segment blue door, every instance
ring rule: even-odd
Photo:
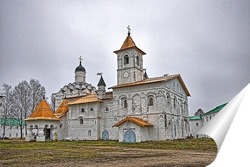
[[[134,132],[130,129],[124,133],[124,142],[132,143],[136,142],[136,137]]]
[[[104,130],[102,133],[102,139],[105,140],[109,140],[109,134],[107,130]]]

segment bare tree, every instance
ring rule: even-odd
[[[54,111],[55,113],[55,104],[56,100],[55,95],[54,97],[52,93],[51,99],[50,106],[53,112]]]
[[[23,126],[23,121],[31,112],[32,107],[31,92],[30,86],[28,82],[26,81],[21,81],[14,89],[16,108],[17,110],[15,115],[19,118],[20,122],[20,129],[22,129],[24,125]],[[27,136],[26,131],[26,127],[25,129],[25,133]],[[21,134],[21,139],[22,137],[22,133]],[[22,132],[22,130],[20,131]]]
[[[13,106],[11,106],[13,102],[13,91],[10,85],[9,85],[5,83],[2,84],[3,90],[3,113],[1,113],[1,115],[3,119],[3,132],[2,136],[4,140],[5,136],[6,127],[7,119],[11,112],[11,107]]]
[[[12,107],[14,107],[13,112],[19,123],[20,129],[21,138],[23,137],[23,133],[24,121],[31,113],[37,105],[45,95],[45,87],[41,85],[39,81],[34,79],[31,79],[30,82],[24,81],[20,82],[14,89],[14,93],[15,105]],[[25,135],[27,135],[27,129],[25,125]]]
[[[46,92],[45,91],[45,87],[41,85],[39,81],[34,79],[31,79],[29,83],[30,83],[31,95],[32,107],[31,105],[31,110],[32,112],[37,105],[43,98],[44,97]]]

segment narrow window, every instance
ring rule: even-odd
[[[106,106],[105,111],[108,112],[109,110],[108,106],[107,108]]]
[[[121,103],[123,108],[127,108],[127,101],[126,97],[124,97],[121,99]]]
[[[16,137],[18,137],[18,133],[16,133]]]
[[[80,124],[83,124],[83,118],[80,118]]]
[[[82,107],[81,112],[85,112],[85,109],[83,108]]]
[[[170,104],[171,100],[170,95],[167,95],[167,103]]]
[[[148,98],[148,106],[153,106],[153,96],[151,94]]]
[[[124,58],[124,65],[129,64],[129,59],[128,55],[125,55]]]
[[[91,130],[88,131],[88,136],[91,136]]]
[[[136,61],[138,67],[139,65],[139,56],[136,56]]]
[[[93,111],[93,108],[90,108],[90,111]]]
[[[196,127],[200,126],[199,125],[199,123],[196,123]]]

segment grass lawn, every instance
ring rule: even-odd
[[[202,153],[212,153],[216,155],[217,149],[215,142],[211,139],[184,139],[186,140],[163,141],[157,141],[137,143],[120,143],[116,141],[61,141],[39,142],[26,142],[22,140],[8,140],[0,141],[0,166],[41,166],[46,166],[49,164],[54,164],[55,167],[59,164],[64,164],[59,166],[64,166],[66,162],[69,165],[75,161],[80,162],[90,161],[95,162],[104,160],[108,158],[114,160],[115,160],[115,157],[122,158],[122,156],[118,156],[120,152],[124,156],[128,151],[125,150],[131,149],[136,150],[160,150],[158,151],[167,150],[186,151]],[[133,156],[135,158],[140,156],[139,154],[144,151],[136,151]],[[161,153],[165,155],[165,152],[156,152],[157,155]],[[150,153],[150,151],[143,156],[142,157]],[[110,155],[116,155],[111,157]],[[152,157],[155,155],[149,155]]]

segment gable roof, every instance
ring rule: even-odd
[[[201,116],[204,116],[215,113],[219,112],[219,111],[225,107],[228,103],[224,103],[224,104],[218,106],[211,110],[207,112],[203,115]]]
[[[88,95],[87,95],[81,98],[74,100],[72,100],[72,101],[68,103],[68,105],[81,104],[89,103],[98,102],[102,102],[102,100],[98,98],[96,94],[90,94]]]
[[[43,99],[36,107],[29,117],[25,119],[26,121],[33,120],[59,120],[59,118],[56,118],[48,103]]]
[[[153,125],[139,118],[135,117],[127,117],[118,122],[114,125],[111,127],[117,127],[124,123],[130,121],[128,122],[132,122],[142,127],[150,126],[154,126]]]
[[[65,115],[66,115],[66,114],[69,110],[68,102],[65,98],[61,103],[57,109],[54,114],[55,116],[60,118],[61,117]]]
[[[126,87],[135,86],[141,85],[154,83],[161,82],[169,81],[174,79],[178,79],[187,95],[188,96],[190,96],[190,94],[180,75],[181,74],[176,74],[174,75],[169,75],[160,77],[150,78],[135,82],[133,82],[122,84],[117,85],[109,88],[109,89],[113,89]]]

